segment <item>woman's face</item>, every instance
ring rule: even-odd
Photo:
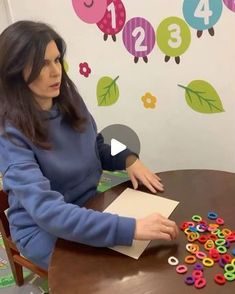
[[[62,69],[60,61],[60,53],[55,42],[56,41],[50,41],[47,46],[45,52],[44,61],[44,65],[40,72],[39,76],[31,83],[28,85],[30,89],[33,93],[36,100],[38,102],[42,109],[47,110],[51,109],[52,103],[52,99],[58,96],[60,92],[60,86],[62,73]],[[31,72],[31,67],[26,67],[23,72],[24,78],[26,82]]]

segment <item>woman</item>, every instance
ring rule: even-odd
[[[88,210],[83,207],[84,203],[90,198],[96,194],[96,189],[103,169],[111,170],[120,169],[126,169],[135,189],[140,181],[153,192],[164,190],[160,179],[150,171],[136,158],[133,164],[126,168],[126,164],[134,155],[128,149],[113,157],[110,154],[110,146],[105,144],[101,135],[97,134],[96,125],[74,85],[65,72],[63,65],[63,59],[65,52],[65,44],[63,40],[52,28],[45,24],[29,21],[19,21],[9,26],[0,36],[0,171],[3,175],[3,188],[9,195],[9,205],[8,216],[10,225],[11,235],[21,253],[43,268],[47,269],[57,237],[94,246],[132,245],[133,239],[145,240],[158,239],[175,239],[177,235],[177,228],[175,223],[163,217],[156,213],[143,219],[136,219]]]

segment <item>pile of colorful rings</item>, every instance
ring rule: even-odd
[[[180,228],[185,234],[188,242],[186,245],[186,249],[189,254],[185,256],[184,262],[180,263],[178,259],[173,256],[169,257],[168,262],[171,265],[176,267],[176,272],[179,274],[186,274],[184,281],[186,285],[194,285],[195,288],[200,289],[206,286],[207,282],[204,276],[204,269],[212,267],[217,264],[218,266],[218,272],[214,277],[214,282],[220,285],[225,285],[226,283],[235,281],[235,232],[225,227],[223,218],[218,217],[217,213],[213,212],[209,212],[207,216],[208,221],[203,220],[200,215],[193,215],[191,221],[186,221],[181,224]],[[191,274],[188,274],[190,264],[192,266],[192,270]]]

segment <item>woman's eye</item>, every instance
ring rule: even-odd
[[[48,66],[50,62],[48,60],[44,60],[44,66]]]

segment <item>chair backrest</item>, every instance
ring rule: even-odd
[[[8,200],[8,195],[1,190],[0,193],[0,227],[2,235],[6,235],[3,237],[8,237],[10,236],[9,223],[7,218],[5,212],[9,207]]]
[[[0,189],[0,229],[7,254],[11,267],[13,274],[17,284],[19,286],[23,284],[23,277],[22,266],[23,266],[29,269],[37,274],[42,277],[47,278],[48,274],[49,273],[45,270],[39,267],[38,266],[21,255],[11,238],[9,224],[8,219],[5,213],[5,211],[9,208],[8,199],[8,195]]]

